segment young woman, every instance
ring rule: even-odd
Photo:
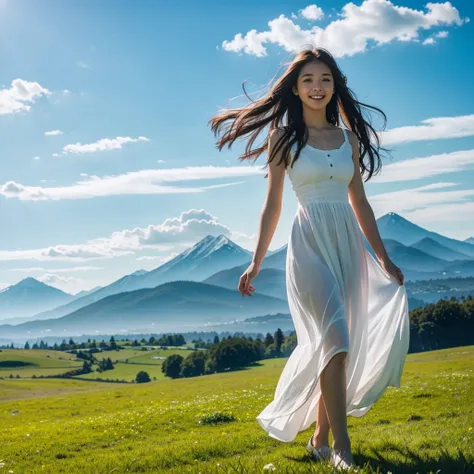
[[[380,143],[375,130],[364,118],[363,109],[375,110],[387,118],[380,109],[360,103],[348,87],[346,78],[328,51],[319,48],[300,52],[265,97],[243,108],[225,110],[208,121],[216,137],[226,120],[232,122],[217,143],[219,151],[227,144],[229,148],[238,137],[252,133],[242,159],[256,158],[268,148],[269,181],[267,195],[260,221],[257,244],[251,264],[241,277],[237,287],[241,294],[251,296],[255,288],[251,283],[258,274],[278,222],[281,210],[284,178],[288,176],[299,203],[289,235],[286,262],[286,281],[288,302],[299,343],[290,356],[279,379],[273,401],[256,417],[259,423],[274,439],[289,442],[316,421],[315,431],[308,441],[307,449],[316,460],[330,460],[333,465],[343,468],[355,466],[347,426],[347,415],[362,417],[389,386],[399,387],[409,343],[408,305],[403,273],[390,259],[383,245],[372,209],[365,194],[362,177],[366,175],[367,180],[381,168]],[[252,150],[251,146],[262,129],[269,124],[269,133],[262,147]],[[364,244],[363,233],[376,255],[376,260]],[[329,446],[330,428],[333,436],[332,450]],[[346,127],[338,127],[342,121]]]

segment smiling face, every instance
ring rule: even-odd
[[[304,65],[299,74],[297,81],[296,87],[293,87],[293,92],[298,94],[304,105],[313,110],[320,110],[325,108],[331,99],[334,92],[334,81],[330,69],[327,65],[320,61],[315,60]]]

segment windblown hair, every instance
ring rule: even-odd
[[[326,118],[329,123],[339,127],[341,121],[356,134],[359,142],[359,165],[362,176],[367,175],[366,182],[381,169],[382,164],[379,150],[387,150],[380,146],[380,140],[375,130],[365,117],[366,109],[377,112],[383,117],[385,129],[387,118],[383,111],[378,108],[359,102],[347,85],[347,78],[338,67],[334,58],[327,50],[320,48],[302,50],[297,54],[281,77],[264,97],[255,101],[245,107],[225,110],[211,118],[208,123],[216,137],[224,129],[222,137],[218,139],[216,146],[220,152],[225,145],[230,149],[237,138],[251,133],[244,154],[238,157],[239,160],[252,159],[256,160],[267,148],[270,135],[274,129],[281,128],[284,132],[274,147],[266,164],[272,160],[283,145],[282,158],[278,164],[285,162],[285,168],[297,160],[303,147],[308,141],[309,133],[303,119],[303,107],[300,97],[293,93],[292,88],[296,85],[299,74],[304,65],[312,61],[320,61],[328,66],[333,76],[334,84],[334,93],[326,108]],[[250,150],[260,132],[270,123],[268,134],[261,147]],[[290,159],[290,152],[296,142],[297,148],[293,160]],[[231,124],[223,125],[230,120]]]

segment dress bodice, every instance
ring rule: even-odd
[[[329,201],[348,202],[348,186],[354,174],[354,165],[352,157],[352,149],[348,139],[346,130],[342,128],[344,136],[344,142],[339,148],[328,150],[318,149],[308,145],[304,146],[298,158],[294,163],[293,167],[288,166],[286,172],[290,180],[293,189],[300,204],[304,205],[312,201]],[[296,152],[297,144],[295,143],[290,153],[292,161]]]

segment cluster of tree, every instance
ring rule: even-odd
[[[474,344],[474,298],[471,295],[457,299],[453,297],[449,300],[442,299],[437,302],[421,308],[417,308],[410,311],[410,345],[409,352],[419,352]]]
[[[132,341],[127,338],[121,339],[122,345],[117,344],[115,337],[113,335],[107,343],[105,340],[98,342],[94,339],[81,342],[75,342],[73,338],[70,338],[68,343],[64,338],[60,344],[56,343],[50,345],[42,340],[31,344],[27,341],[24,345],[23,349],[28,350],[32,349],[37,350],[47,350],[66,351],[73,352],[79,349],[89,349],[87,350],[99,349],[105,351],[109,351],[122,349],[125,345],[133,347],[152,346],[160,346],[164,348],[182,346],[186,344],[186,340],[182,334],[166,334],[159,337],[151,336],[147,339],[143,336],[140,341],[137,338]],[[2,345],[0,348],[11,349],[15,349],[13,342],[9,345]],[[207,342],[202,344],[210,345],[211,343]]]
[[[282,357],[288,357],[297,345],[295,332],[286,337],[279,327],[273,336],[269,332],[263,340],[243,337],[234,337],[230,336],[221,340],[216,336],[210,349],[194,351],[185,358],[179,354],[174,354],[166,358],[161,369],[166,376],[173,378],[190,377],[244,368],[257,361],[265,358]]]
[[[43,350],[68,351],[74,353],[80,349],[85,349],[97,352],[102,351],[108,351],[119,350],[123,347],[118,344],[112,335],[108,343],[103,340],[99,343],[95,340],[88,339],[88,342],[75,342],[71,337],[68,343],[64,338],[60,344],[54,343],[54,345],[49,345],[42,340],[38,343],[36,342],[32,345],[27,341],[22,349],[29,350]],[[13,343],[6,348],[15,349]]]

